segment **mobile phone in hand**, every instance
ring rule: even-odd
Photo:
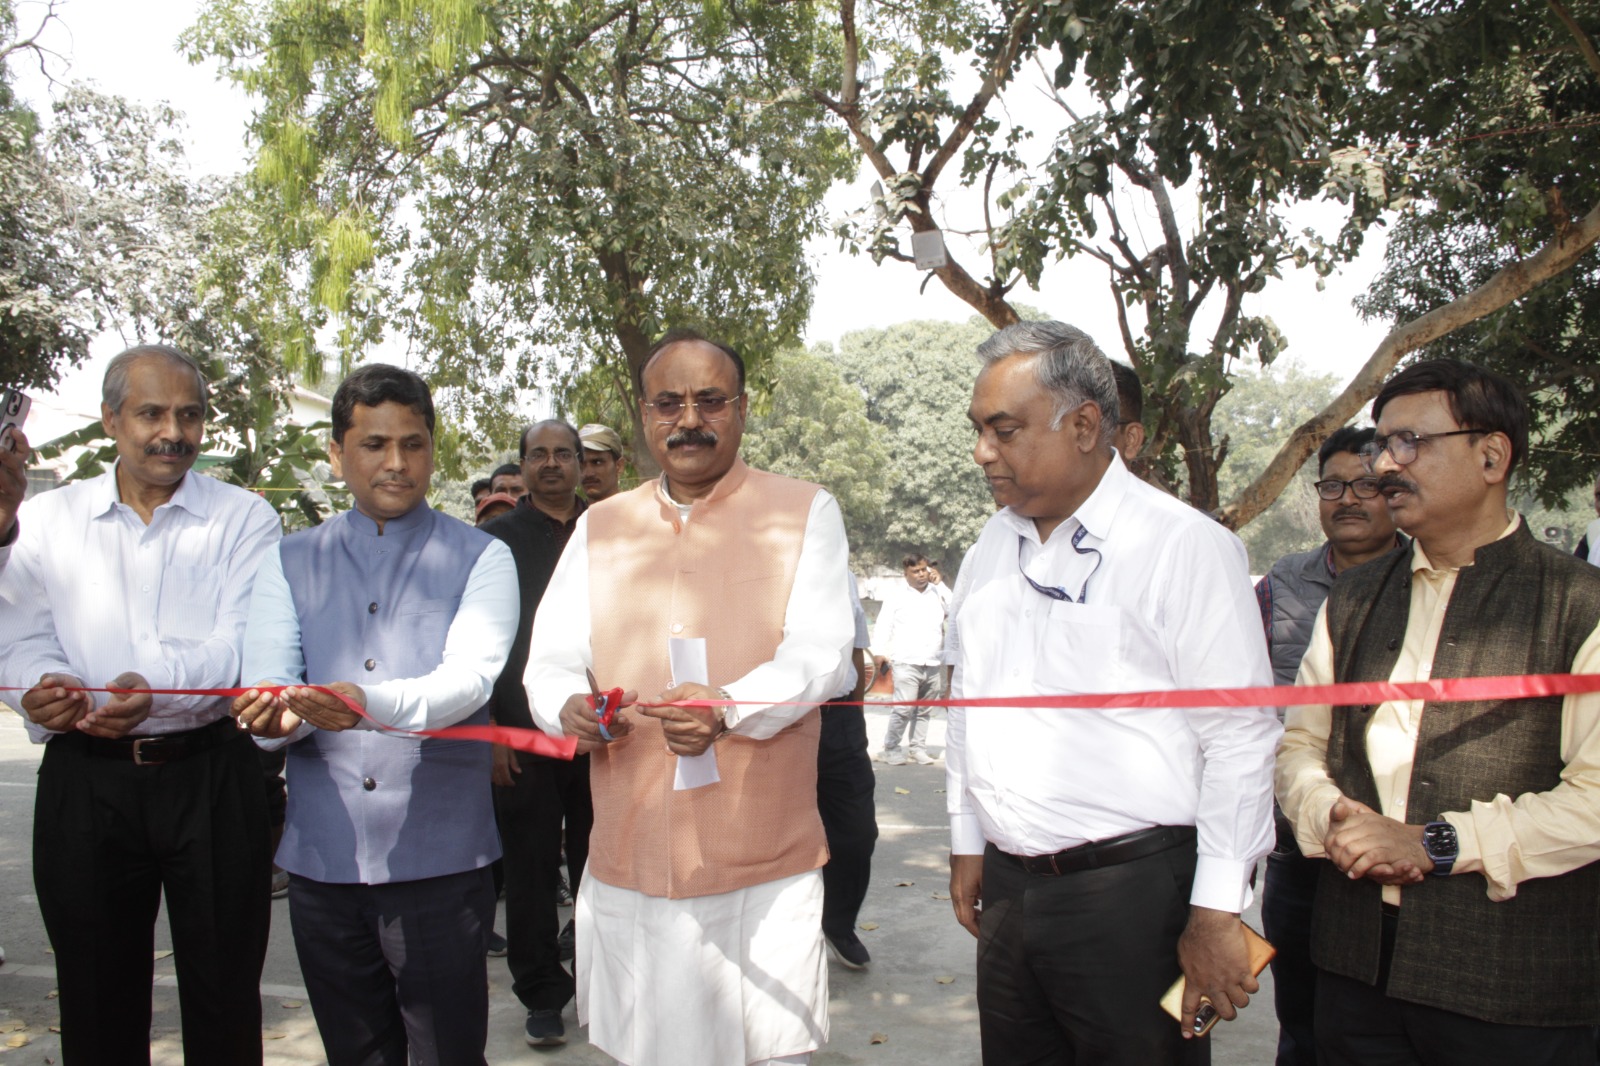
[[[0,450],[13,451],[18,447],[14,438],[13,427],[19,433],[25,421],[31,405],[31,399],[19,390],[13,389],[0,390]]]

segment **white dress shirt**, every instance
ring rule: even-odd
[[[1208,517],[1132,476],[1115,456],[1098,486],[1077,512],[1041,543],[1033,521],[1006,509],[990,518],[962,570],[951,625],[960,631],[950,644],[958,659],[953,699],[1268,685],[1271,673],[1244,549],[1238,538]],[[986,840],[1007,853],[1038,856],[1160,825],[1196,825],[1199,859],[1190,901],[1195,905],[1237,913],[1249,904],[1249,875],[1274,843],[1271,773],[1281,726],[1273,709],[1261,707],[1079,710],[986,707],[950,709],[946,761],[954,854],[981,854]],[[1022,569],[1041,585],[1065,589],[1072,601],[1058,601],[1029,586]]]
[[[860,600],[858,585],[854,573],[848,573],[850,596],[850,603],[855,631],[853,649],[870,650],[869,621]]]
[[[818,490],[810,509],[785,614],[784,633],[771,660],[723,687],[736,705],[725,709],[728,730],[753,739],[768,739],[840,690],[853,673],[851,653],[855,630],[848,599],[848,546],[840,509],[831,494]],[[563,736],[559,719],[561,708],[572,694],[590,690],[584,671],[593,665],[586,514],[580,518],[547,587],[535,617],[524,679],[535,720],[549,734]],[[693,508],[679,508],[692,521]],[[651,700],[658,694],[640,693],[640,699]]]
[[[465,719],[487,703],[516,633],[520,610],[520,595],[514,558],[505,543],[497,539],[482,551],[470,572],[459,605],[447,631],[440,664],[417,678],[395,679],[361,686],[370,722],[363,720],[356,728],[373,728],[372,722],[394,729],[411,731],[442,728]],[[292,594],[282,567],[281,551],[275,548],[263,559],[250,606],[243,674],[246,683],[306,684],[301,630]],[[257,741],[263,748],[274,749],[307,735],[315,727],[306,722],[287,738]],[[352,679],[328,678],[318,682]]]
[[[114,468],[101,476],[37,495],[25,503],[17,543],[0,554],[0,648],[0,685],[27,688],[47,673],[74,675],[90,687],[101,687],[128,670],[142,675],[153,689],[233,688],[240,678],[240,651],[251,587],[261,558],[282,536],[278,515],[261,497],[202,474],[188,472],[169,501],[156,508],[148,525],[119,497]],[[130,735],[155,735],[197,728],[228,714],[228,698],[154,695],[151,713]],[[38,743],[53,734],[27,721],[29,736]],[[97,707],[110,698],[96,693]]]
[[[886,594],[877,619],[873,639],[873,651],[893,663],[927,666],[936,665],[942,662],[948,601],[931,582],[919,591],[903,580],[893,585]]]

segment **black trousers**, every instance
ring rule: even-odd
[[[1323,859],[1308,859],[1301,854],[1286,820],[1279,814],[1277,849],[1268,857],[1262,908],[1264,934],[1276,949],[1271,965],[1279,1034],[1275,1066],[1314,1066],[1316,1059],[1314,1013],[1317,972],[1310,955],[1312,909]]]
[[[485,868],[427,879],[379,884],[331,884],[291,875],[289,893],[290,915],[297,955],[330,1066],[452,1066],[484,1066],[488,1008],[485,944],[496,911],[491,873]]]
[[[1385,992],[1397,921],[1393,914],[1385,914],[1379,980],[1375,986],[1323,970],[1318,975],[1316,998],[1316,1033],[1319,1063],[1325,1066],[1591,1066],[1596,1061],[1593,1026],[1547,1027],[1500,1024],[1390,998]]]
[[[569,762],[517,753],[521,771],[512,787],[494,787],[496,811],[502,839],[508,969],[512,976],[514,993],[528,1010],[559,1010],[574,997],[575,981],[561,963],[557,941],[559,934],[558,893],[563,821],[565,825],[570,888],[577,894],[586,862],[593,815],[588,756],[580,755]]]
[[[869,887],[871,860],[878,834],[875,807],[875,776],[868,753],[863,708],[826,704],[820,708],[821,728],[818,756],[817,802],[831,857],[823,869],[824,897],[822,927],[825,934],[834,938],[851,933]]]
[[[1174,848],[1119,865],[1056,876],[1029,875],[1017,860],[989,846],[984,857],[977,982],[983,1060],[986,1066],[1150,1066],[1164,1063],[1204,1066],[1210,1062],[1210,1040],[1183,1040],[1178,1023],[1160,1009],[1158,1001],[1178,975],[1177,942],[1187,923],[1196,856],[1192,846]]]
[[[42,755],[34,820],[34,879],[43,920],[55,954],[64,1062],[86,1066],[145,1066],[149,1063],[154,924],[164,894],[173,943],[186,1063],[248,1066],[262,1063],[260,981],[270,923],[270,844],[262,772],[254,744],[226,718],[212,729],[232,732],[220,745],[181,760],[148,767],[89,753],[87,738],[75,732],[49,740]]]

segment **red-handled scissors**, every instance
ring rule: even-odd
[[[586,675],[591,691],[590,695],[586,697],[589,708],[597,713],[599,731],[604,741],[610,742],[616,739],[609,730],[622,703],[623,689],[614,688],[606,692],[601,691],[592,670],[586,669]]]

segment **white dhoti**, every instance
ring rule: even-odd
[[[656,897],[604,884],[591,873],[584,876],[575,908],[577,1003],[580,1024],[589,1025],[589,1042],[627,1066],[738,1066],[809,1054],[828,1040],[828,978],[821,926],[823,891],[820,870],[715,896],[680,899]]]

